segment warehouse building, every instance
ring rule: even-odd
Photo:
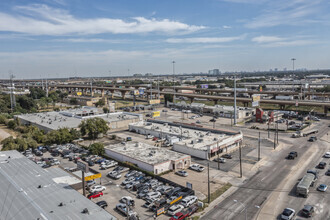
[[[202,127],[197,127],[187,124],[179,124],[156,120],[148,120],[148,122],[142,121],[130,124],[129,129],[130,131],[145,135],[151,135],[163,139],[167,143],[173,145],[173,150],[179,152],[203,159],[210,159],[218,154],[226,153],[232,150],[237,149],[242,142],[243,138],[242,132],[206,128]]]
[[[75,190],[67,183],[71,178],[70,174],[59,168],[55,168],[44,169],[18,152],[16,151],[4,151],[0,153],[0,205],[2,208],[0,215],[0,219],[35,219],[44,220],[48,219],[57,220],[69,219],[76,220],[88,219],[109,220],[115,220],[115,217],[91,201]]]
[[[109,128],[114,130],[117,129],[127,130],[130,123],[137,122],[143,119],[142,115],[134,113],[122,112],[109,113],[105,114],[99,112],[97,108],[88,107],[84,107],[79,109],[73,109],[64,111],[56,112],[57,111],[50,112],[34,113],[28,114],[24,114],[16,116],[19,120],[21,124],[26,125],[34,125],[43,130],[47,132],[61,128],[77,128],[81,122],[83,120],[94,117],[98,117],[104,119],[108,124]]]
[[[138,142],[124,142],[119,144],[113,145],[109,145],[105,147],[105,153],[110,157],[116,160],[123,162],[127,162],[131,163],[144,170],[151,172],[155,174],[159,174],[171,170],[182,169],[189,168],[191,161],[191,157],[188,155],[176,152],[163,148],[161,148]]]

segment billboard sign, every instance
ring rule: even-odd
[[[152,99],[154,100],[149,100],[149,104],[160,104],[160,99]]]
[[[160,111],[154,111],[156,112],[152,112],[152,117],[160,117]]]
[[[139,89],[139,94],[142,95],[144,94],[144,89]]]
[[[78,160],[77,163],[77,168],[82,171],[86,173],[87,171],[88,173],[88,164],[83,161]]]
[[[139,95],[139,90],[134,90],[133,93],[135,95]]]
[[[253,95],[252,96],[252,101],[255,102],[256,101],[260,101],[261,97],[260,98],[260,94],[255,94]]]
[[[202,84],[201,87],[203,89],[208,89],[208,84]]]
[[[165,213],[165,207],[163,207],[157,210],[157,216],[161,215],[161,214]]]
[[[89,176],[85,177],[85,181],[93,180],[99,178],[101,178],[102,174],[101,176],[101,173],[99,173]]]
[[[253,101],[252,103],[252,107],[256,107],[259,106],[259,101]]]
[[[82,92],[77,92],[77,95],[80,96],[82,95]]]

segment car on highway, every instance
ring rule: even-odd
[[[198,164],[192,164],[192,166],[191,164],[189,168],[196,171],[201,172],[204,170],[204,167]]]
[[[220,157],[222,157],[228,159],[232,159],[232,156],[229,154],[225,154]]]
[[[225,163],[226,161],[226,159],[222,157],[218,158],[215,158],[214,161],[216,162]]]
[[[96,203],[99,207],[103,208],[103,209],[107,207],[108,205],[106,201],[102,200],[103,201],[100,201]]]
[[[330,158],[330,152],[326,152],[324,155],[324,158]]]
[[[99,192],[95,192],[88,195],[88,199],[97,198],[101,196],[103,196],[103,192],[101,191]]]
[[[308,141],[313,142],[314,142],[318,139],[317,138],[316,136],[311,136],[308,140]]]
[[[187,171],[181,170],[179,171],[177,171],[176,174],[180,176],[187,177],[188,175]]]
[[[106,190],[106,187],[101,185],[95,185],[91,187],[90,190],[91,193],[98,192]]]
[[[318,164],[317,168],[321,169],[325,169],[326,166],[326,162],[319,162],[319,164]]]
[[[281,215],[281,219],[284,220],[292,220],[294,218],[295,214],[296,214],[294,209],[290,208],[285,208],[282,213]]]
[[[325,175],[330,176],[330,169],[328,169],[328,170],[325,174]]]
[[[327,190],[328,186],[324,184],[320,184],[318,188],[317,189],[318,191],[325,192]]]
[[[309,205],[305,205],[301,212],[303,216],[307,217],[307,218],[312,216],[314,212],[315,211],[313,206]]]
[[[291,151],[287,157],[287,159],[293,159],[294,160],[297,156],[298,158],[298,153],[296,151],[292,151],[292,153]]]

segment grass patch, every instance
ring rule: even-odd
[[[232,186],[230,183],[226,183],[225,185],[215,191],[216,192],[211,193],[210,203],[220,196]],[[201,202],[206,203],[208,202],[208,198],[205,199]]]
[[[199,220],[200,218],[200,216],[196,216],[192,217],[192,220]]]

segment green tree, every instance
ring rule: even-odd
[[[93,155],[98,155],[100,156],[104,155],[105,151],[103,143],[94,143],[90,145],[89,150]]]
[[[105,107],[103,109],[104,114],[105,113],[109,113],[110,112],[109,108]]]
[[[99,101],[95,103],[96,108],[97,107],[100,106],[104,106],[105,105],[105,101],[102,99],[99,100]]]
[[[164,95],[165,105],[167,105],[167,102],[173,102],[173,95],[169,94],[166,94]]]
[[[15,120],[12,120],[8,121],[8,125],[7,123],[8,128],[13,129],[15,129],[17,126],[17,124]]]
[[[75,105],[79,104],[78,103],[78,100],[75,98],[71,98],[70,100],[70,104]]]
[[[17,102],[20,106],[23,109],[27,111],[29,111],[33,109],[34,108],[36,108],[36,104],[35,100],[34,100],[31,98],[27,96],[23,95],[22,96],[18,96],[17,98]]]
[[[45,138],[45,143],[48,144],[63,144],[72,142],[73,138],[73,137],[68,128],[61,128],[57,130],[54,130],[48,133]]]
[[[88,135],[89,138],[91,139],[95,139],[97,138],[99,134],[106,134],[109,129],[109,128],[106,121],[104,119],[94,117],[96,118],[92,118],[82,121],[80,125],[79,126],[81,133],[83,136]]]
[[[34,99],[39,99],[43,97],[46,97],[46,93],[43,89],[39,88],[30,88],[29,91],[30,89],[30,94],[29,96]]]
[[[70,131],[71,136],[72,134],[72,139],[75,140],[81,138],[81,132],[74,128],[71,128]]]

